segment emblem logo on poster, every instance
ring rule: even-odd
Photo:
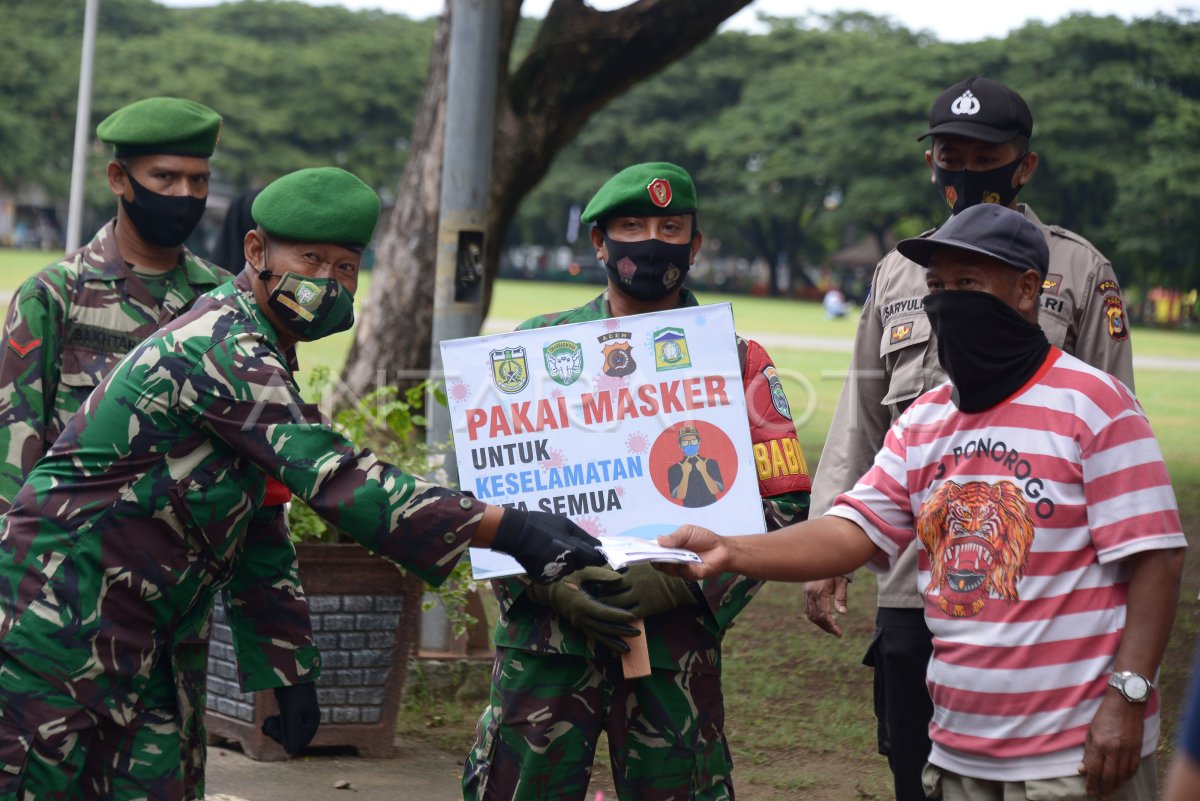
[[[525,347],[495,349],[490,352],[494,385],[502,392],[509,394],[518,393],[528,385],[529,378]]]
[[[656,330],[654,334],[654,342],[656,371],[661,371],[679,369],[691,367],[690,355],[684,330],[675,326]]]
[[[632,347],[629,341],[632,333],[616,331],[602,335],[596,339],[603,345],[604,362],[602,369],[605,374],[612,377],[622,377],[633,373],[637,368],[632,352]]]
[[[583,363],[582,344],[566,340],[558,340],[548,345],[543,348],[544,358],[547,370],[552,380],[563,386],[571,386],[582,374]]]

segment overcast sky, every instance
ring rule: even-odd
[[[1097,15],[1115,14],[1125,19],[1150,16],[1160,12],[1178,16],[1185,14],[1197,15],[1200,3],[1175,0],[1001,0],[990,5],[986,12],[986,20],[979,4],[955,0],[756,0],[726,24],[742,29],[754,30],[758,12],[785,17],[801,16],[810,12],[825,13],[838,10],[863,10],[881,16],[890,16],[912,30],[931,29],[941,40],[963,42],[1003,36],[1031,19],[1052,23],[1072,13],[1085,12]],[[353,9],[380,8],[419,19],[439,14],[445,0],[303,0],[311,4],[340,5]],[[524,16],[542,17],[552,0],[525,0],[522,9]],[[157,0],[165,5],[182,6],[206,6],[215,4],[220,0]],[[590,5],[603,10],[627,5],[630,0],[590,0]]]

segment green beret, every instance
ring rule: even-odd
[[[662,216],[689,213],[697,210],[696,190],[691,178],[685,170],[678,166],[667,162],[652,162],[633,165],[624,169],[608,180],[589,202],[581,217],[583,222],[590,223],[604,219],[618,213],[630,216]]]
[[[140,100],[119,109],[110,115],[97,126],[96,133],[101,141],[115,146],[117,157],[159,154],[194,156],[206,158],[211,156],[218,141],[222,120],[216,112],[206,106],[190,100],[168,97],[157,97]]]
[[[378,195],[368,185],[347,171],[332,166],[299,170],[280,177],[262,190],[252,203],[251,214],[256,224],[271,235],[302,242],[322,242],[365,247],[370,241],[378,219],[381,205]]]

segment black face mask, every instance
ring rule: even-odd
[[[937,339],[939,362],[954,384],[954,403],[963,412],[978,412],[992,407],[1009,397],[1024,385],[1043,364],[1050,345],[1040,326],[1025,319],[1000,299],[988,293],[973,291],[944,291],[924,296],[923,305]]]
[[[172,196],[156,193],[139,184],[127,168],[125,173],[134,191],[134,198],[131,203],[121,196],[121,203],[126,215],[146,242],[160,247],[171,248],[180,246],[196,228],[204,212],[207,198],[197,198],[190,196]]]
[[[1024,154],[1010,164],[987,171],[949,170],[933,165],[936,184],[941,195],[951,209],[951,214],[957,214],[967,208],[982,203],[993,203],[1003,206],[1010,206],[1022,186],[1012,186],[1012,180],[1023,159]]]
[[[681,286],[690,268],[691,252],[691,243],[673,244],[654,239],[626,242],[616,241],[605,235],[604,241],[609,257],[605,265],[611,282],[627,295],[639,301],[654,301],[663,299]]]

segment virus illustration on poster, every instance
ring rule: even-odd
[[[574,522],[589,534],[595,537],[601,537],[607,535],[607,531],[598,517],[592,516],[584,516],[574,520]]]
[[[451,399],[456,403],[462,403],[466,401],[470,395],[470,386],[458,379],[451,385],[449,394]]]
[[[538,462],[543,471],[547,471],[553,468],[560,468],[567,464],[566,456],[560,449],[550,448],[547,450],[551,458]]]
[[[640,432],[635,432],[628,435],[625,442],[628,454],[643,454],[647,453],[649,446],[649,441],[647,436]]]

